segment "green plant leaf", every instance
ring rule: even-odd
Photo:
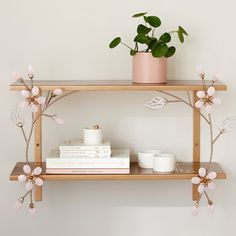
[[[137,42],[143,44],[148,44],[150,42],[150,38],[147,36],[143,34],[139,34],[134,38],[134,42]]]
[[[167,54],[168,50],[168,46],[163,42],[159,42],[155,44],[152,48],[152,53],[153,57],[154,57],[158,58],[163,57]]]
[[[143,12],[145,13],[138,13],[133,15],[132,17],[136,18],[139,17],[143,16],[147,14],[147,12]]]
[[[170,34],[166,32],[167,33],[162,34],[160,38],[160,40],[166,43],[169,43],[171,40],[171,35]]]
[[[148,23],[148,17],[146,16],[142,17],[144,18],[144,21]]]
[[[169,47],[167,52],[165,56],[167,58],[168,58],[174,55],[176,51],[176,48],[172,46],[170,47]]]
[[[133,56],[136,54],[136,51],[132,49],[131,51],[130,49],[130,55]]]
[[[188,36],[188,34],[184,28],[180,26],[179,27],[179,31],[180,31],[187,36]]]
[[[181,43],[185,42],[184,41],[184,36],[182,32],[183,31],[178,30],[178,37]]]
[[[113,39],[109,45],[110,48],[114,48],[120,44],[121,43],[121,39],[122,38],[118,37],[114,39]]]
[[[152,38],[150,42],[148,44],[148,49],[152,49],[153,46],[157,43],[157,39],[156,38]]]
[[[137,28],[137,32],[138,34],[142,34],[146,35],[147,34],[151,31],[151,28],[149,28],[142,24],[139,24]]]
[[[156,28],[160,26],[161,25],[161,21],[158,17],[154,16],[148,16],[147,19],[147,21],[151,26]]]

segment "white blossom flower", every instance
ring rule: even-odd
[[[41,167],[37,167],[32,170],[34,171],[32,171],[30,166],[29,165],[25,165],[24,164],[23,169],[24,174],[18,176],[18,181],[26,184],[25,187],[27,191],[31,191],[35,185],[40,186],[44,185],[43,184],[43,180],[39,177],[42,172],[42,168]]]
[[[28,75],[30,79],[33,79],[34,75],[34,71],[32,66],[30,65],[29,64],[28,71]]]
[[[221,104],[221,100],[218,98],[214,97],[215,92],[215,88],[212,86],[208,88],[206,92],[204,91],[199,91],[197,92],[197,96],[199,99],[195,104],[196,107],[199,108],[199,109],[204,107],[207,113],[211,113],[213,109],[213,105],[217,105]]]
[[[208,209],[209,213],[213,214],[215,211],[215,207],[213,202],[212,201],[208,201]]]
[[[193,216],[197,216],[199,214],[199,210],[200,206],[199,207],[199,202],[195,202],[195,203],[192,210]]]
[[[145,104],[145,106],[149,108],[149,109],[156,110],[161,108],[167,104],[168,102],[165,98],[159,97],[154,97],[151,101]]]
[[[27,107],[31,108],[32,113],[33,112],[37,112],[38,110],[38,105],[43,104],[45,103],[46,99],[45,97],[41,96],[39,96],[39,93],[40,91],[38,87],[34,86],[31,90],[23,90],[22,89],[21,94],[25,99],[26,100],[21,103],[21,107]]]
[[[32,203],[30,203],[29,206],[29,211],[30,215],[34,215],[36,212],[35,205]]]
[[[24,200],[24,198],[22,197],[20,198],[19,198],[15,204],[15,208],[18,209],[22,207]]]
[[[217,177],[217,173],[213,171],[209,173],[207,173],[206,169],[202,167],[198,170],[199,176],[195,177],[194,176],[191,180],[192,184],[199,185],[198,187],[198,191],[199,193],[203,193],[206,189],[211,189],[211,190],[215,189],[216,186],[215,185],[212,181]]]
[[[59,117],[55,114],[54,116],[53,114],[51,118],[59,124],[62,125],[64,124],[64,119],[61,117]]]
[[[204,69],[200,66],[196,66],[196,71],[199,76],[200,76],[203,80],[205,76],[205,72]]]
[[[56,89],[51,93],[55,96],[58,96],[62,94],[62,89],[58,88]]]
[[[14,72],[12,76],[14,81],[16,82],[22,79],[22,76],[18,75],[20,74],[15,73]]]

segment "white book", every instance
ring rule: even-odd
[[[67,154],[63,153],[60,153],[60,158],[110,158],[111,156],[111,154],[96,154],[98,153],[90,154],[85,154],[71,153]]]
[[[81,141],[74,140],[71,140],[67,141],[63,141],[61,145],[59,147],[60,150],[110,150],[111,148],[110,142],[109,141],[105,141],[100,144],[96,145],[89,145],[85,144]]]
[[[112,150],[112,154],[111,158],[60,158],[59,156],[59,152],[58,150],[50,152],[49,158],[46,159],[46,168],[52,168],[54,169],[59,168],[63,169],[68,168],[81,168],[79,169],[87,168],[91,169],[94,168],[98,169],[113,168],[129,168],[130,164],[130,151],[127,149],[115,149],[117,150]]]
[[[60,153],[63,154],[68,155],[73,154],[71,155],[76,154],[82,155],[85,154],[85,155],[90,154],[107,155],[110,155],[111,154],[111,150],[104,151],[94,150],[76,150],[68,151],[70,150],[64,151],[66,150],[61,150]]]

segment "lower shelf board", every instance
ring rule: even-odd
[[[69,174],[71,175],[65,174],[46,174],[46,163],[44,162],[40,163],[32,162],[30,164],[32,168],[38,166],[42,167],[43,171],[40,177],[44,180],[49,181],[77,180],[188,180],[193,177],[198,175],[198,168],[203,167],[208,168],[209,163],[205,162],[200,163],[186,162],[178,162],[176,165],[176,170],[174,173],[164,174],[160,174],[155,172],[151,169],[143,169],[139,167],[137,163],[131,163],[130,170],[130,174],[105,174],[101,175],[95,174]],[[17,181],[19,175],[23,173],[22,167],[27,163],[23,162],[18,162],[15,166],[10,176],[10,180]],[[218,163],[212,163],[211,170],[214,170],[217,174],[217,179],[226,179],[226,174]]]

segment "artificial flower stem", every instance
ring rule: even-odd
[[[27,143],[27,139],[23,126],[20,126],[20,128],[22,132],[25,142]]]
[[[214,145],[213,141],[214,143],[213,138],[213,130],[212,123],[211,114],[208,114],[209,119],[210,123],[210,146],[211,146],[210,150],[211,148],[210,152],[209,165],[207,169],[207,171],[210,169],[212,161],[213,155],[213,145]]]
[[[167,92],[158,90],[156,91],[164,94],[165,94],[174,98],[181,101],[182,102],[189,106],[193,109],[197,111],[201,116],[208,124],[209,126],[210,124],[210,123],[208,119],[202,114],[200,110],[195,107],[183,99],[177,96]]]
[[[40,114],[34,119],[33,124],[35,124],[35,122],[39,119],[42,114],[44,114],[45,111],[52,105],[61,99],[66,97],[67,96],[68,96],[74,93],[79,92],[77,91],[72,91],[70,92],[69,92],[59,97],[54,100],[43,109],[41,114]]]
[[[215,143],[221,136],[224,132],[225,131],[220,131],[219,133],[213,141],[213,144],[215,144]]]
[[[189,91],[187,91],[187,95],[188,99],[190,105],[192,106],[192,101],[191,96]]]
[[[26,162],[29,162],[29,146],[31,138],[33,133],[34,125],[34,115],[32,112],[32,122],[30,132],[27,140],[26,147],[26,152],[25,150],[26,156]]]

